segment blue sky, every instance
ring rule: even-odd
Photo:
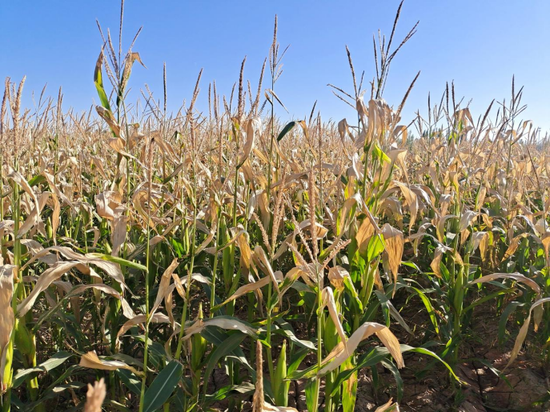
[[[204,68],[198,107],[206,110],[208,83],[215,80],[220,94],[229,94],[233,83],[237,80],[242,59],[247,56],[245,75],[255,88],[263,60],[267,55],[272,39],[274,14],[279,16],[279,44],[291,46],[283,60],[284,72],[276,86],[276,91],[291,113],[287,117],[303,118],[308,115],[315,100],[324,119],[354,118],[354,112],[333,95],[326,83],[332,83],[351,92],[352,85],[345,49],[346,44],[350,48],[357,72],[366,71],[365,79],[370,81],[374,75],[372,36],[379,29],[389,35],[399,1],[296,0],[262,1],[241,0],[163,1],[126,0],[123,41],[123,48],[127,46],[140,25],[143,30],[135,46],[147,68],[135,67],[130,81],[131,101],[138,98],[146,83],[158,99],[162,98],[162,65],[167,64],[169,109],[177,110],[185,98],[189,102],[199,69]],[[475,117],[482,114],[492,99],[509,99],[511,79],[515,74],[516,87],[525,86],[523,102],[529,106],[521,117],[532,121],[544,130],[550,130],[550,24],[550,0],[407,0],[404,5],[397,33],[398,40],[419,20],[418,32],[394,59],[385,95],[387,102],[397,106],[418,70],[422,72],[404,110],[403,123],[410,121],[417,110],[425,115],[428,91],[432,93],[432,101],[439,99],[447,81],[454,81],[457,96],[472,101],[471,107]],[[64,93],[64,109],[86,110],[98,100],[92,81],[94,66],[102,44],[95,20],[117,36],[120,3],[115,0],[81,1],[52,0],[48,1],[0,1],[0,78],[11,77],[15,82],[27,75],[24,97],[25,106],[33,108],[32,91],[38,94],[47,82],[47,95],[56,96],[60,85]]]

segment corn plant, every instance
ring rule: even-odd
[[[476,122],[469,108],[456,101],[454,85],[448,85],[438,105],[428,101],[428,118],[405,124],[400,116],[418,74],[396,108],[383,99],[395,55],[416,32],[416,24],[398,45],[395,34],[403,3],[399,5],[390,36],[374,38],[374,73],[369,97],[354,66],[350,49],[345,48],[354,91],[332,86],[338,97],[356,110],[357,120],[324,121],[314,106],[309,118],[283,121],[275,115],[275,105],[285,106],[274,91],[286,50],[279,54],[277,17],[269,53],[254,89],[246,77],[244,58],[235,86],[225,96],[213,82],[208,87],[208,115],[199,111],[203,71],[199,72],[191,100],[174,114],[168,111],[168,67],[163,66],[163,99],[158,100],[147,86],[142,92],[143,106],[128,101],[131,73],[143,60],[134,50],[139,30],[124,55],[122,50],[124,5],[122,1],[118,45],[100,28],[102,43],[93,78],[100,104],[83,114],[62,110],[63,94],[39,104],[35,114],[20,107],[24,81],[17,88],[7,79],[0,114],[0,390],[2,411],[39,411],[51,407],[87,410],[191,411],[228,409],[234,411],[357,410],[360,378],[368,374],[376,388],[384,380],[378,369],[387,369],[397,384],[379,410],[397,409],[405,396],[401,368],[414,366],[414,356],[431,358],[426,368],[440,368],[448,377],[457,400],[463,387],[458,366],[480,310],[491,309],[499,318],[498,339],[510,348],[509,368],[523,349],[549,354],[550,233],[548,217],[548,144],[528,122],[520,122],[521,94],[512,84],[512,99],[494,115],[492,106]],[[266,90],[263,84],[266,64],[270,74]]]

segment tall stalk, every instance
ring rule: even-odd
[[[269,64],[271,79],[271,88],[269,91],[271,96],[268,100],[270,104],[270,138],[268,158],[268,163],[267,186],[266,191],[268,200],[269,202],[270,196],[273,170],[274,166],[273,161],[273,152],[275,145],[275,113],[274,108],[276,99],[282,106],[281,102],[275,93],[275,84],[283,72],[281,62],[289,46],[287,46],[283,52],[279,55],[279,45],[277,41],[278,20],[277,15],[275,16],[273,40],[269,54]],[[278,165],[278,159],[275,164]]]
[[[149,332],[150,324],[150,304],[149,300],[150,284],[150,251],[151,229],[151,214],[152,200],[151,196],[152,188],[152,175],[153,171],[152,167],[153,147],[154,140],[150,139],[148,143],[148,179],[147,194],[148,198],[147,219],[147,233],[146,256],[145,289],[146,318],[145,325],[143,373],[140,396],[139,412],[143,412],[147,378],[148,360]]]

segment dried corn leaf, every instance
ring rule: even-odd
[[[124,208],[120,207],[115,210],[117,216],[112,223],[111,221],[111,228],[112,226],[111,235],[112,250],[111,255],[117,257],[118,257],[122,246],[126,240],[127,229],[127,225],[129,218],[123,214]]]
[[[22,268],[23,270],[30,266],[35,261],[49,256],[53,258],[52,251],[60,254],[67,259],[75,261],[79,264],[77,267],[80,271],[86,270],[84,273],[92,275],[84,265],[92,264],[103,270],[107,275],[111,277],[119,283],[123,289],[128,289],[125,283],[123,275],[119,265],[116,263],[108,261],[102,259],[100,254],[89,253],[85,255],[75,252],[68,247],[60,246],[54,246],[44,249],[35,254]],[[59,259],[55,258],[55,263],[57,263]]]
[[[484,204],[487,192],[487,188],[483,185],[479,190],[478,195],[477,193],[476,199],[475,210],[480,213],[481,208]]]
[[[336,369],[347,359],[353,354],[361,342],[374,334],[381,340],[395,360],[399,369],[405,366],[401,351],[399,342],[393,333],[386,326],[373,322],[366,322],[357,329],[352,335],[347,342],[340,342],[325,359],[322,363],[330,362],[323,367],[317,374],[321,376]]]
[[[393,183],[400,188],[403,195],[405,199],[405,203],[404,206],[409,208],[410,218],[409,229],[413,229],[417,217],[419,206],[418,198],[415,192],[414,192],[406,185],[400,182],[396,181]]]
[[[117,343],[117,347],[121,336],[134,326],[146,323],[147,315],[140,314],[142,315],[137,315],[123,324],[123,325],[119,330],[116,337]],[[168,316],[161,313],[156,313],[149,317],[149,323],[170,323]]]
[[[363,220],[357,231],[355,238],[356,238],[357,244],[360,254],[364,254],[366,252],[370,238],[376,233],[376,227],[372,224],[371,220],[367,218]]]
[[[390,170],[392,165],[396,164],[400,167],[403,172],[405,176],[405,179],[408,183],[407,167],[406,169],[405,158],[408,153],[407,149],[395,149],[389,151],[388,156],[391,161],[391,165],[387,166],[387,170],[385,165],[384,171]],[[389,175],[389,172],[388,175],[383,175],[382,179],[385,181]]]
[[[407,144],[408,133],[407,126],[403,125],[399,125],[394,128],[393,135],[393,137],[396,141],[398,137],[400,134],[402,138],[401,141],[401,145],[404,146]]]
[[[188,276],[183,276],[180,278],[177,274],[173,273],[172,278],[174,281],[174,287],[177,291],[181,298],[186,299],[186,293],[184,288],[187,287]],[[204,276],[198,273],[193,273],[190,279],[204,284],[210,285],[211,281]],[[169,289],[171,290],[167,293],[171,293],[173,289]]]
[[[350,135],[349,128],[347,121],[347,119],[343,118],[338,124],[338,131],[342,142],[344,142],[347,135]]]
[[[528,286],[540,296],[541,291],[539,285],[533,280],[517,272],[513,273],[497,273],[486,275],[472,281],[471,284],[482,283],[488,282],[497,279],[509,279],[526,284]]]
[[[328,278],[331,284],[336,290],[340,291],[344,289],[344,280],[350,277],[349,271],[340,266],[334,266],[329,269]]]
[[[441,279],[442,277],[440,266],[443,257],[445,252],[449,251],[449,248],[443,245],[439,245],[435,250],[434,253],[434,257],[430,265],[431,268],[436,276]]]
[[[15,318],[12,306],[12,299],[14,286],[13,283],[13,274],[16,267],[12,265],[2,265],[0,268],[0,396],[2,393],[4,378],[3,374],[5,370],[6,357],[8,344],[9,344],[15,323]]]
[[[537,300],[531,307],[527,318],[521,328],[515,341],[514,346],[511,353],[509,361],[506,367],[507,368],[512,364],[517,357],[525,339],[526,338],[533,310],[541,306],[542,304],[550,302],[550,297]]]
[[[312,272],[313,271],[308,269],[306,270],[301,266],[299,267],[294,267],[285,275],[285,279],[289,279],[292,283],[300,277],[309,287],[314,287],[316,280],[316,278]],[[287,289],[283,289],[280,293],[284,293]]]
[[[392,398],[390,398],[390,400],[385,404],[378,407],[374,412],[400,412],[400,409],[398,404],[393,402]]]
[[[163,300],[165,300],[168,295],[171,294],[172,290],[169,291],[170,281],[175,270],[178,267],[179,263],[177,258],[175,258],[164,272],[162,276],[160,281],[156,298],[150,313],[152,315],[156,312]]]
[[[251,267],[252,261],[252,251],[248,243],[248,232],[242,231],[240,236],[237,237],[237,243],[239,247],[240,253],[240,261],[241,267],[245,269],[245,275],[247,275]]]
[[[474,232],[472,235],[472,248],[471,253],[473,253],[477,250],[484,238],[488,236],[488,233],[484,231],[477,231],[479,232]]]
[[[246,131],[246,141],[241,154],[238,162],[237,167],[240,167],[248,158],[254,146],[255,141],[256,137],[259,133],[261,128],[261,120],[258,116],[257,118],[250,119],[246,121],[244,127]]]
[[[345,200],[343,205],[338,214],[336,233],[339,236],[348,230],[350,225],[354,219],[355,215],[355,208],[363,203],[360,195],[357,193]]]
[[[9,167],[10,175],[7,177],[12,180],[22,188],[30,197],[32,201],[33,207],[28,214],[24,222],[20,227],[16,235],[19,240],[31,229],[41,221],[40,216],[40,212],[45,204],[45,200],[41,202],[28,183],[20,173]],[[50,194],[45,194],[45,198],[46,200]]]
[[[60,220],[60,216],[61,208],[60,203],[58,197],[55,193],[52,193],[51,196],[53,204],[53,210],[51,220],[52,231],[54,243],[57,242],[57,235],[56,237],[58,226],[59,228]]]
[[[461,214],[459,226],[459,232],[461,232],[471,225],[473,220],[480,214],[478,213],[470,210],[466,210]]]
[[[96,208],[97,212],[99,216],[106,219],[111,220],[115,219],[117,217],[117,213],[115,211],[121,204],[122,200],[122,196],[118,192],[112,191],[106,191],[95,196]]]
[[[246,294],[257,290],[267,285],[273,280],[268,276],[266,276],[261,279],[255,282],[250,283],[242,286],[237,289],[233,295],[232,295],[222,303],[218,306],[223,306],[232,301]]]
[[[542,241],[543,246],[546,259],[546,264],[550,269],[550,234],[547,234],[543,236]]]
[[[397,280],[398,270],[402,259],[404,248],[404,240],[403,233],[397,229],[386,223],[382,228],[381,232],[384,236],[385,250],[385,256],[387,257],[388,265],[393,275],[394,289],[395,294],[395,287]]]
[[[266,255],[264,250],[259,245],[255,247],[253,257],[254,260],[258,265],[271,279],[274,287],[278,294],[280,295],[280,292],[278,284],[277,279],[270,263]]]
[[[46,180],[47,181],[51,191],[60,199],[62,203],[71,207],[73,207],[73,202],[62,192],[58,186],[59,182],[58,180],[56,185],[56,181],[55,177],[46,171],[43,171],[41,174]]]
[[[41,292],[48,288],[51,284],[73,268],[80,264],[80,262],[59,262],[54,266],[44,271],[39,277],[32,291],[17,307],[17,316],[22,317],[30,310]]]
[[[322,304],[319,310],[323,310],[325,306],[328,307],[330,317],[334,324],[338,334],[342,342],[347,342],[347,337],[345,333],[341,322],[339,316],[338,309],[337,309],[332,289],[329,287],[325,287],[322,292]]]
[[[134,368],[121,361],[113,360],[104,360],[100,359],[95,351],[92,351],[82,355],[81,360],[79,366],[92,369],[114,371],[120,369],[125,369],[129,370],[137,375],[142,375]]]
[[[136,316],[129,304],[122,296],[118,291],[111,287],[107,285],[101,283],[91,284],[86,285],[86,284],[74,286],[69,282],[59,281],[55,281],[51,283],[55,285],[72,298],[90,289],[94,289],[98,291],[101,291],[114,297],[120,300],[124,316],[128,318],[132,318]],[[50,302],[52,306],[56,305],[54,301]],[[34,277],[34,282],[38,279]],[[99,282],[102,279],[99,277]]]
[[[236,330],[254,337],[257,336],[257,330],[251,327],[236,319],[232,319],[219,317],[214,318],[204,321],[199,319],[191,326],[186,329],[186,333],[184,337],[184,341],[188,339],[193,335],[202,331],[205,327],[210,326],[215,326],[223,329],[230,330]]]
[[[118,123],[114,117],[111,111],[100,106],[96,106],[96,110],[100,117],[106,122],[113,133],[118,139],[112,139],[115,140],[120,140],[121,150],[124,148],[125,142],[121,137],[121,129]],[[114,146],[113,148],[118,151]]]
[[[267,402],[264,401],[264,403],[262,407],[259,411],[266,412],[298,412],[296,408],[291,407],[277,406],[272,405]]]
[[[520,241],[528,236],[528,234],[527,233],[523,233],[513,238],[508,247],[501,261],[501,263],[510,258],[514,255],[519,246]],[[485,253],[483,253],[482,255],[482,259],[483,257]],[[543,244],[544,246],[544,241]]]

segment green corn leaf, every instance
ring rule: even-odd
[[[141,380],[134,374],[130,371],[125,369],[119,369],[114,372],[119,376],[119,377],[126,387],[135,394],[139,396],[141,392]]]
[[[148,271],[147,267],[136,262],[129,261],[125,259],[106,254],[96,253],[90,253],[85,256],[96,258],[115,263],[120,264],[118,265],[129,267],[135,269],[144,271]]]
[[[281,141],[284,137],[287,134],[294,128],[297,123],[296,121],[292,121],[288,123],[279,134],[277,138],[277,141]]]
[[[295,371],[297,370],[297,369],[308,354],[310,353],[308,349],[303,349],[297,352],[296,352],[291,356],[287,372],[287,376],[291,374]]]
[[[388,359],[383,359],[385,360],[382,360],[381,364],[389,370],[393,375],[396,383],[397,395],[397,402],[400,402],[402,400],[404,391],[404,383],[398,368],[397,368],[395,364]]]
[[[214,394],[210,394],[206,396],[206,402],[214,402],[221,401],[225,399],[230,396],[232,392],[243,395],[249,395],[253,393],[255,388],[254,385],[249,382],[245,382],[239,385],[229,385],[221,388],[217,390]]]
[[[513,301],[507,305],[503,312],[499,321],[498,336],[499,341],[503,343],[505,337],[506,327],[507,322],[511,314],[519,307],[525,306],[525,304],[517,301]]]
[[[376,258],[384,251],[385,247],[384,236],[381,234],[371,237],[368,243],[367,250],[367,262],[372,262]]]
[[[146,392],[144,398],[144,412],[153,412],[160,408],[168,399],[172,394],[176,387],[183,373],[183,367],[178,361],[172,361],[160,372]]]
[[[435,311],[432,305],[430,300],[425,293],[423,293],[420,289],[413,287],[411,288],[418,294],[427,310],[429,316],[433,326],[436,333],[437,334],[439,334],[439,327],[436,315],[435,316]]]
[[[360,369],[373,366],[384,361],[389,355],[389,350],[385,347],[376,347],[359,358],[355,367],[344,371],[339,374],[336,382],[340,384],[349,379],[352,374]],[[401,344],[400,347],[402,353],[413,352],[432,357],[436,361],[438,361],[446,367],[452,377],[459,383],[463,383],[458,377],[450,366],[440,357],[435,353],[425,348],[419,347],[413,347],[405,344]]]
[[[288,397],[289,387],[290,381],[285,381],[287,374],[287,350],[286,339],[283,343],[279,357],[274,375],[272,378],[272,388],[274,393],[276,404],[282,406],[288,406]]]
[[[297,337],[291,325],[283,319],[278,319],[276,322],[280,328],[275,329],[274,333],[287,337],[292,342],[298,346],[315,351],[316,351],[315,345],[310,341],[306,340],[302,340]]]
[[[308,412],[309,411],[317,411],[319,404],[319,398],[318,400],[320,382],[318,378],[313,378],[308,381],[305,388],[306,402]]]
[[[458,377],[448,363],[447,363],[435,353],[425,348],[419,347],[412,347],[403,343],[401,346],[401,350],[403,353],[408,352],[413,352],[429,356],[437,360],[445,366],[453,378],[456,379],[458,383],[463,383]]]
[[[207,363],[206,370],[204,374],[204,380],[207,381],[209,380],[212,373],[216,367],[220,359],[224,358],[238,347],[245,338],[246,336],[245,334],[237,333],[233,333],[217,346],[210,355]],[[203,389],[206,394],[207,385],[204,385]]]
[[[28,329],[25,324],[25,323],[19,320],[16,320],[14,334],[15,344],[18,351],[26,355],[30,355],[35,349],[33,342],[33,336]]]
[[[46,178],[42,175],[37,175],[28,181],[30,187],[32,187],[40,184],[41,183],[46,182]]]
[[[341,393],[342,397],[342,407],[344,412],[353,412],[355,409],[357,396],[358,374],[356,370],[349,377],[346,381],[342,382],[342,389]],[[352,356],[345,361],[341,366],[341,370],[353,369],[354,365],[354,357]],[[334,394],[339,386],[335,385],[333,392]]]
[[[78,364],[76,364],[69,367],[57,378],[55,380],[46,390],[45,392],[51,391],[55,387],[62,382],[66,381],[66,380],[69,376],[73,376],[73,377],[84,371]]]
[[[103,85],[102,74],[102,70],[104,55],[103,50],[102,50],[97,60],[94,72],[94,83],[96,87],[99,97],[101,103],[104,108],[111,111],[110,104]]]
[[[479,358],[475,358],[474,360],[481,363],[486,366],[489,371],[490,371],[496,376],[504,381],[511,390],[515,390],[513,386],[505,374],[496,368],[494,366],[491,362],[485,359]]]
[[[319,368],[317,364],[315,364],[303,370],[296,370],[291,373],[288,374],[287,378],[291,380],[304,379],[314,379],[314,378],[317,374],[319,370]]]
[[[43,362],[36,367],[32,368],[18,370],[18,371],[14,378],[13,387],[16,388],[22,384],[27,378],[32,376],[41,372],[49,372],[62,364],[73,355],[67,352],[62,351],[56,353],[49,359]]]

